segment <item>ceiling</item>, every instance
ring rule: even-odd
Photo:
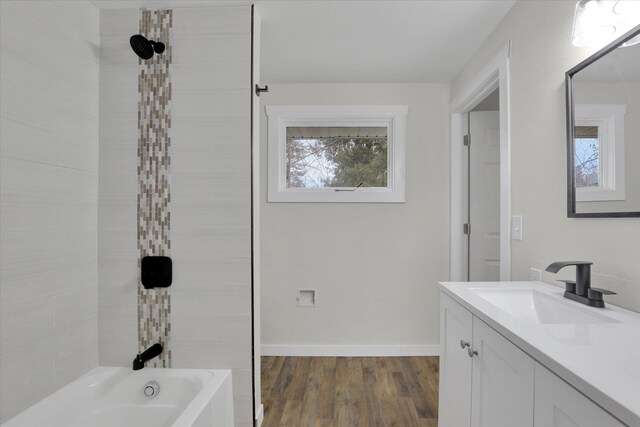
[[[438,0],[388,1],[314,0],[282,1],[256,0],[255,4],[262,21],[261,50],[261,83],[371,83],[394,82],[449,82],[453,80],[515,2],[515,0]],[[173,7],[189,5],[250,3],[246,1],[235,1],[91,0],[98,8],[145,7]]]

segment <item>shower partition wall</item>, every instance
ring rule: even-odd
[[[251,185],[252,49],[252,11],[250,5],[228,6],[175,8],[171,11],[144,11],[151,19],[150,32],[139,26],[140,12],[136,9],[105,9],[101,11],[100,116],[99,269],[99,364],[129,366],[143,340],[167,339],[172,368],[232,368],[236,426],[253,426],[252,308]],[[138,258],[143,255],[167,255],[169,250],[173,263],[173,282],[166,295],[157,290],[150,291],[150,299],[138,298],[139,281]],[[150,69],[129,47],[129,36],[139,33],[149,39],[165,43],[166,51],[146,61],[168,61],[168,75],[156,68]],[[144,328],[138,329],[138,309],[144,314],[141,323],[159,329],[146,337]],[[157,19],[160,15],[171,28],[171,38],[164,37]],[[146,87],[141,70],[160,73],[151,78],[152,85]],[[150,214],[151,227],[146,230],[147,221],[138,222],[143,213]],[[148,138],[149,145],[135,145],[139,138]],[[143,247],[136,243],[148,231]],[[139,129],[139,116],[147,126]],[[147,189],[152,196],[143,203]],[[150,155],[143,163],[141,154]]]

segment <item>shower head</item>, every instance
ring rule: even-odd
[[[130,43],[131,47],[136,54],[141,58],[145,60],[150,59],[155,53],[159,54],[163,53],[165,49],[165,45],[163,43],[150,40],[139,34],[135,34],[130,39]]]

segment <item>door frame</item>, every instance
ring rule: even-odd
[[[452,281],[466,281],[464,259],[465,242],[466,236],[463,232],[463,225],[466,221],[466,210],[464,176],[464,162],[465,150],[463,139],[467,129],[465,117],[475,106],[499,87],[500,149],[500,281],[508,281],[511,277],[511,217],[510,118],[509,60],[511,52],[511,40],[496,54],[450,104],[451,116],[451,137],[450,178],[451,186],[450,211],[451,215],[450,246],[450,276]]]

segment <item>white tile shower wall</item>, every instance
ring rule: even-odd
[[[251,337],[251,280],[250,276],[251,248],[250,129],[251,73],[251,10],[249,6],[174,9],[173,33],[172,166],[172,253],[175,271],[172,289],[172,332],[173,366],[177,368],[232,368],[236,426],[252,426]]]
[[[138,102],[138,58],[131,50],[129,43],[130,36],[139,32],[139,15],[137,9],[101,10],[100,18],[101,53],[100,60],[100,178],[98,223],[99,227],[98,288],[99,316],[99,359],[101,365],[129,366],[138,349],[137,290],[137,194],[138,188],[137,167],[138,163],[137,150],[138,131],[137,126]]]
[[[61,1],[1,1],[0,7],[0,324],[0,423],[96,366],[98,361],[97,296],[98,109],[99,86],[99,13],[89,2]]]
[[[175,8],[173,14],[171,207],[173,275],[171,318],[172,368],[233,368],[236,426],[252,426],[251,366],[250,129],[251,11],[249,6]],[[134,9],[101,11],[101,32],[102,44],[100,86],[101,90],[100,111],[99,296],[100,364],[129,366],[135,351],[137,339],[136,301],[136,221],[137,59],[128,46],[128,37],[138,32],[138,11]]]

